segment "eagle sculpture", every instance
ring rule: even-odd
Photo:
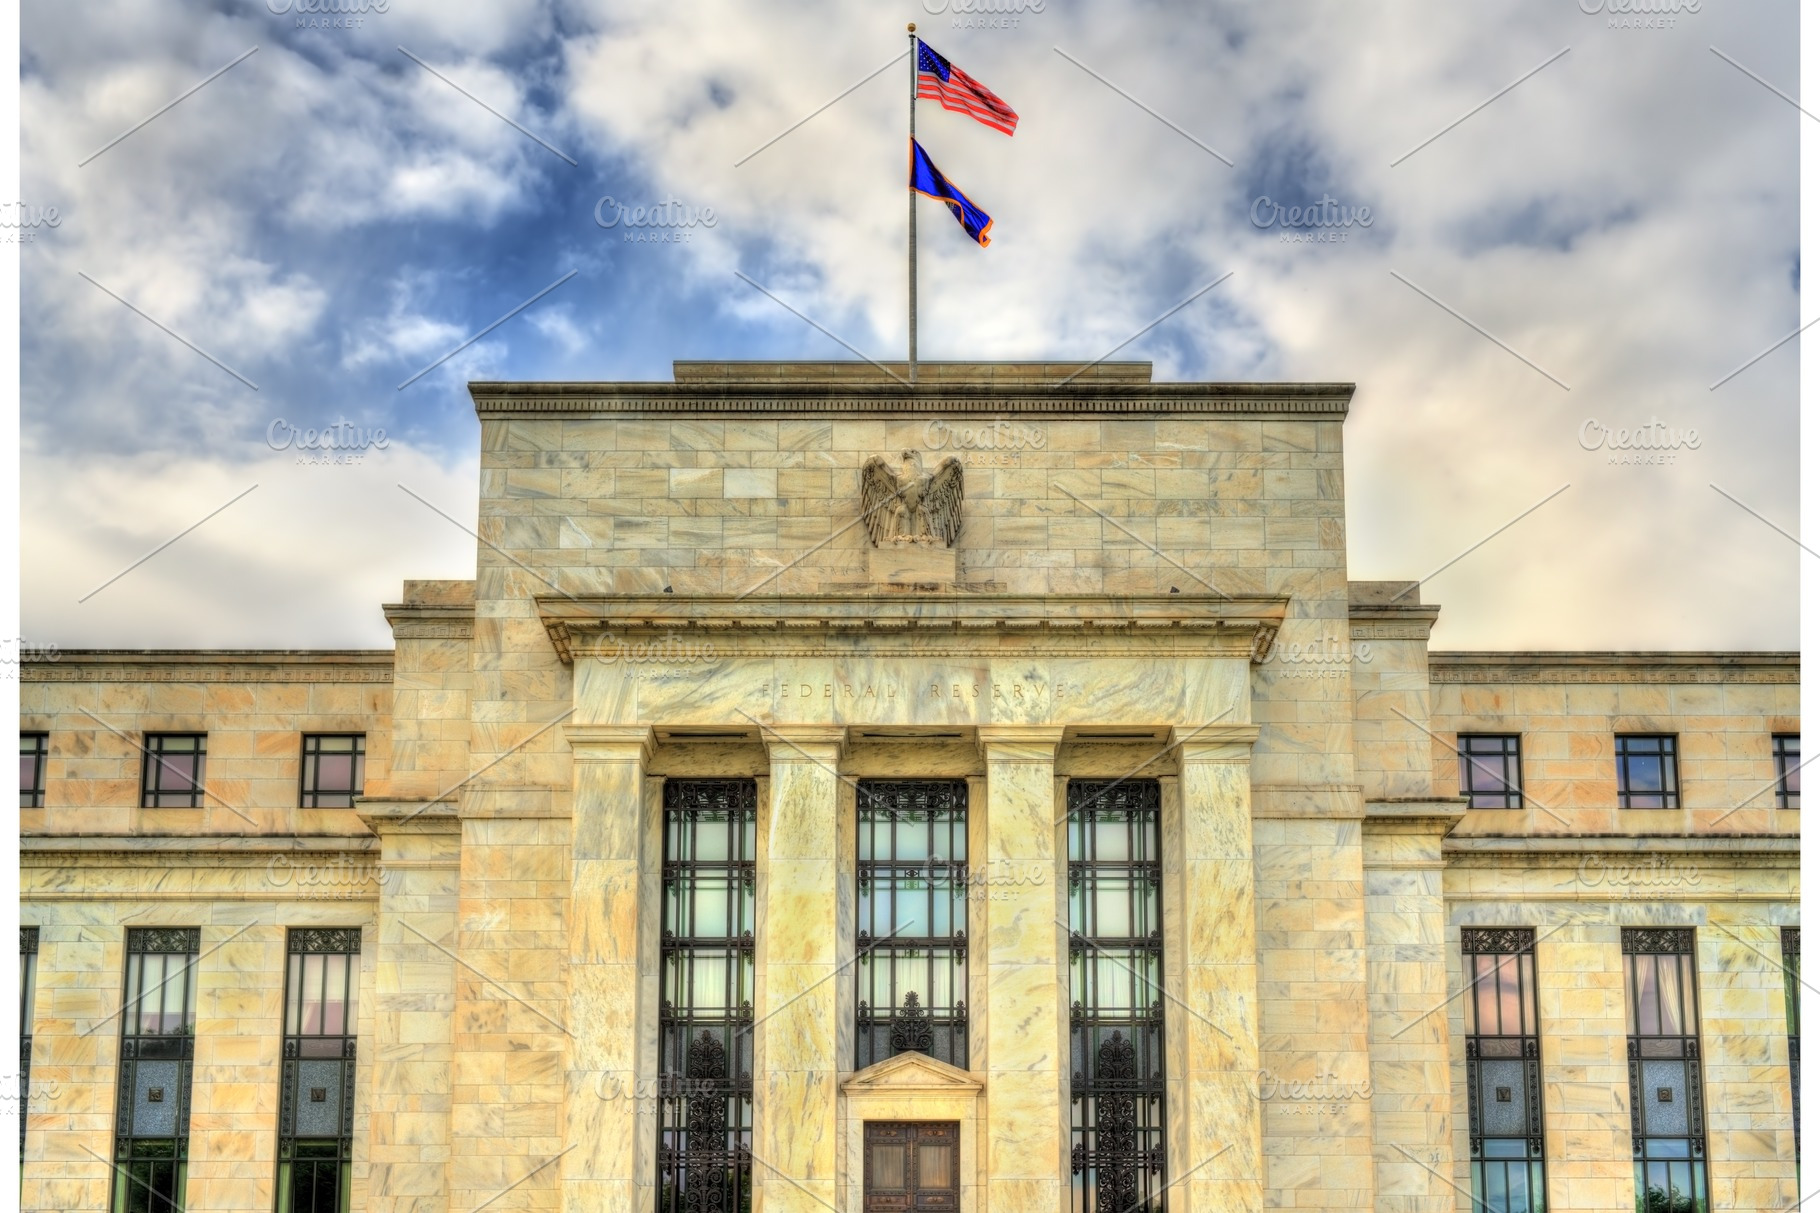
[[[920,452],[904,450],[901,459],[911,467],[902,479],[882,457],[874,457],[864,465],[861,475],[861,502],[864,519],[874,547],[888,542],[936,544],[953,547],[960,533],[963,496],[963,469],[959,459],[948,457],[933,474],[924,474]]]

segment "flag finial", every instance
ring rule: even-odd
[[[907,28],[908,32],[914,33],[916,29],[916,26],[914,22],[910,22],[912,23],[908,23]]]

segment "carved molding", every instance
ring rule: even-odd
[[[391,654],[385,654],[385,665],[342,666],[266,665],[259,654],[241,657],[242,664],[96,665],[65,659],[55,662],[31,662],[20,665],[20,681],[48,683],[79,682],[108,683],[364,683],[387,684],[392,682]]]
[[[1799,654],[1775,652],[1651,653],[1544,653],[1525,654],[1432,652],[1429,657],[1431,684],[1798,684],[1800,676]]]
[[[881,373],[873,382],[803,378],[756,382],[749,377],[719,381],[584,383],[470,382],[469,392],[480,418],[562,417],[641,420],[681,417],[866,419],[872,417],[925,419],[931,416],[1089,418],[1229,416],[1344,419],[1354,391],[1352,384],[1164,383],[1107,381],[1104,377],[1059,369],[1054,378],[997,379],[991,383],[932,380],[914,385]]]
[[[1267,596],[1169,595],[1035,595],[967,594],[739,597],[730,595],[675,596],[661,594],[614,596],[540,596],[535,600],[558,657],[571,664],[577,654],[613,656],[604,638],[687,635],[694,641],[713,644],[717,656],[837,656],[850,652],[852,638],[865,637],[869,656],[894,656],[893,639],[904,654],[919,657],[977,657],[1010,640],[1026,640],[1025,652],[1050,656],[1249,656],[1255,661],[1260,631],[1274,632],[1286,614],[1288,599]]]

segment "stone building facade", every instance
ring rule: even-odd
[[[1348,581],[1342,451],[1349,385],[1152,383],[1147,364],[924,364],[914,388],[868,364],[677,364],[674,383],[472,384],[483,440],[475,581],[406,582],[382,652],[77,652],[25,669],[22,690],[22,965],[29,965],[23,1207],[51,1211],[181,1207],[195,1211],[784,1210],[1376,1210],[1397,1213],[1493,1210],[1783,1209],[1797,1200],[1788,995],[1798,952],[1798,665],[1793,653],[1431,653],[1435,607],[1416,584]],[[963,469],[956,542],[931,541],[911,510],[881,544],[861,517],[863,469],[880,458],[911,488],[953,457]]]

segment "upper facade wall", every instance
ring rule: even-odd
[[[892,591],[873,574],[861,504],[861,467],[876,456],[903,472],[908,451],[931,473],[952,456],[964,465],[964,520],[956,546],[961,590],[1038,595],[1208,594],[1267,595],[1290,599],[1281,639],[1306,651],[1347,644],[1342,431],[1350,385],[1150,383],[1148,364],[923,364],[914,391],[898,380],[901,365],[678,363],[674,383],[471,384],[482,426],[474,692],[497,726],[475,736],[475,770],[566,708],[571,685],[542,631],[534,596],[558,594],[863,594]],[[1264,784],[1352,785],[1351,695],[1344,679],[1312,678],[1307,666],[1264,664],[1253,673],[1261,735],[1254,751],[1253,778]],[[553,736],[532,741],[529,751],[560,749]],[[560,762],[546,772],[562,788]]]
[[[20,687],[21,731],[49,734],[44,807],[20,809],[20,829],[25,835],[363,834],[367,830],[350,808],[300,808],[302,736],[306,733],[365,733],[367,786],[386,777],[393,703],[392,654],[382,651],[351,653],[63,653],[58,661],[28,666]],[[202,806],[141,808],[145,738],[156,733],[206,733]]]
[[[1456,743],[1459,733],[1518,734],[1525,809],[1471,809],[1453,834],[1524,833],[1798,833],[1798,811],[1776,809],[1772,734],[1799,734],[1799,664],[1795,654],[1496,654],[1434,653],[1430,657],[1435,785],[1451,796],[1461,789]],[[1613,740],[1617,734],[1667,734],[1676,737],[1680,809],[1620,808]]]
[[[1152,385],[1119,367],[1097,368],[1054,390],[1067,371],[1038,367],[985,382],[943,379],[960,371],[927,366],[915,397],[863,363],[858,372],[809,368],[796,383],[716,382],[680,367],[676,384],[475,384],[482,425],[481,534],[535,569],[560,569],[565,592],[795,593],[866,587],[868,535],[860,520],[860,469],[873,456],[902,471],[904,452],[915,452],[928,473],[953,456],[966,468],[964,522],[958,544],[963,584],[1015,593],[1050,594],[1203,591],[1199,576],[1222,592],[1344,598],[1341,428],[1349,389],[1317,385]],[[868,383],[825,378],[864,372]]]

